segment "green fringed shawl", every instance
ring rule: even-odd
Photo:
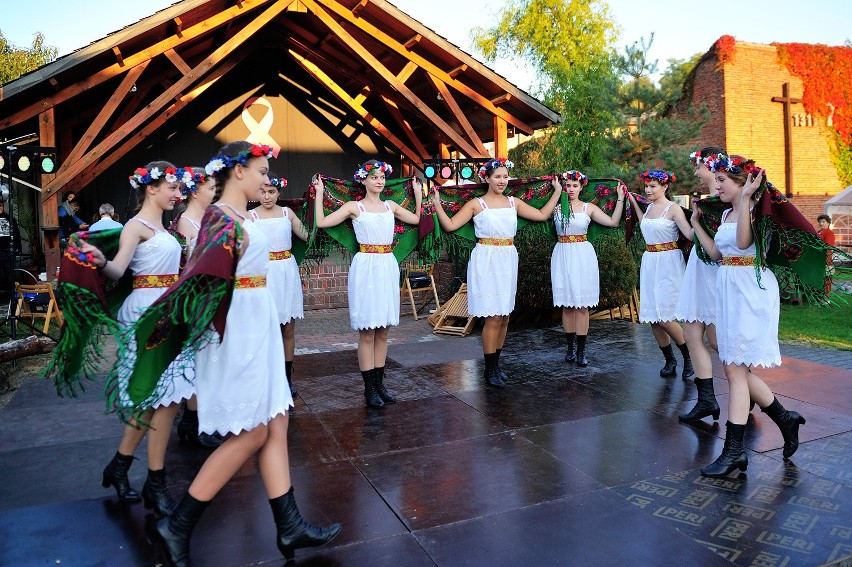
[[[439,233],[432,230],[430,225],[431,215],[426,212],[425,199],[420,225],[416,226],[395,220],[394,232],[393,253],[399,263],[416,250],[420,260],[429,263],[436,261],[437,257]],[[327,257],[335,246],[353,254],[358,253],[358,245],[351,221],[347,221],[339,225],[323,229],[323,234],[312,236],[308,254],[311,258],[321,259]],[[320,175],[325,188],[323,207],[326,215],[338,210],[345,202],[361,200],[365,194],[365,189],[362,185]],[[390,200],[413,212],[415,203],[411,178],[399,178],[387,180],[381,196],[383,200]],[[307,211],[307,226],[313,227],[315,197],[311,189]]]
[[[276,204],[280,206],[290,208],[305,226],[309,233],[309,238],[308,242],[303,241],[293,234],[291,241],[291,254],[300,266],[305,259],[314,233],[309,228],[313,223],[308,224],[309,203],[307,198],[293,198],[291,199],[279,199]],[[249,210],[260,207],[258,202],[250,202],[248,206]]]
[[[122,329],[115,316],[119,307],[130,291],[129,279],[125,278],[107,287],[107,282],[91,261],[91,257],[81,252],[80,247],[85,241],[101,249],[106,257],[113,257],[118,250],[121,228],[101,231],[74,233],[69,239],[68,246],[61,260],[57,291],[59,301],[63,308],[65,323],[62,328],[59,341],[43,374],[54,380],[58,395],[75,397],[84,387],[83,380],[92,378],[102,370],[104,337],[108,334],[118,337]]]
[[[817,304],[831,303],[828,295],[831,289],[829,269],[831,255],[836,254],[848,259],[852,259],[848,254],[823,242],[811,224],[792,203],[769,182],[765,180],[754,195],[755,203],[752,209],[751,221],[755,237],[756,257],[755,270],[759,285],[762,268],[770,268],[775,274],[783,297],[802,297],[808,301]],[[723,202],[715,195],[698,201],[697,205],[701,211],[700,224],[710,237],[714,237],[722,220],[724,211],[731,208],[729,204]],[[697,242],[699,258],[706,262],[713,262]]]

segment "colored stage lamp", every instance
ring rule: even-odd
[[[30,156],[26,154],[23,154],[18,157],[17,161],[16,166],[19,171],[23,173],[28,171],[32,164]]]
[[[3,171],[4,167],[5,169],[6,161],[3,155],[1,153],[0,156],[0,171]]]
[[[459,173],[461,178],[465,180],[469,180],[473,178],[475,171],[474,167],[469,164],[465,164],[460,168]]]
[[[47,174],[51,174],[55,172],[56,168],[56,161],[54,156],[50,155],[41,155],[39,162],[39,168],[41,172]]]
[[[437,174],[437,168],[433,165],[430,164],[425,166],[424,170],[424,174],[427,179],[434,180]]]
[[[445,165],[441,167],[441,177],[444,179],[450,179],[453,175],[453,169],[451,165]]]

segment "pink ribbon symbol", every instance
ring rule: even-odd
[[[280,151],[281,147],[270,134],[274,121],[274,114],[272,106],[264,97],[254,97],[247,100],[242,111],[242,119],[250,134],[244,139],[248,142],[254,144],[265,144],[270,146],[273,150],[273,156],[277,158]],[[260,105],[266,108],[265,112],[259,122],[250,114],[248,109],[254,105]]]

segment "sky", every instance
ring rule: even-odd
[[[822,43],[839,46],[852,38],[852,0],[813,0],[804,4],[801,0],[744,0],[721,3],[696,3],[685,0],[607,0],[611,12],[620,30],[619,46],[629,45],[655,32],[650,57],[659,61],[659,72],[663,71],[669,59],[687,59],[697,53],[705,53],[721,35],[732,35],[739,41],[762,43],[783,42]],[[174,0],[135,0],[131,2],[104,0],[38,0],[38,12],[18,0],[0,0],[0,29],[9,41],[21,47],[30,45],[35,32],[44,33],[48,44],[57,47],[61,56],[84,46],[172,4]],[[477,58],[470,40],[470,29],[495,20],[505,0],[393,0],[392,4]],[[534,76],[523,62],[502,60],[491,65],[493,69],[524,90],[533,91]],[[108,6],[122,8],[104,10]]]

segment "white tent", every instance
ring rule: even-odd
[[[824,206],[824,213],[834,218],[835,215],[852,215],[852,184],[844,189],[842,192],[828,200]]]

